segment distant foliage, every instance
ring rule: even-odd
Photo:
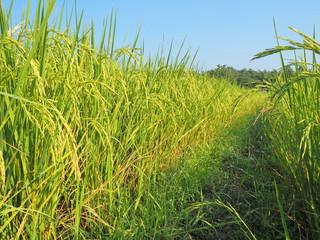
[[[260,71],[262,70],[256,71],[251,69],[247,69],[245,68],[241,70],[236,70],[235,68],[225,65],[221,65],[219,64],[215,69],[205,72],[210,75],[209,76],[217,78],[225,78],[232,82],[234,82],[242,86],[250,87],[251,88],[265,83],[266,82],[274,82],[275,77],[278,73],[277,70],[267,71],[268,70]]]

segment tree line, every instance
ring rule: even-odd
[[[264,84],[265,81],[270,82],[274,82],[275,78],[279,71],[275,70],[269,71],[265,70],[261,71],[262,70],[255,71],[257,70],[247,69],[245,68],[241,70],[236,70],[235,68],[225,65],[220,65],[219,63],[215,69],[204,72],[207,74],[211,77],[218,78],[225,78],[232,82],[234,82],[242,86],[244,86],[252,88],[258,85]]]

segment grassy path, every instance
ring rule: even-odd
[[[158,175],[157,181],[149,191],[143,203],[150,202],[138,206],[138,213],[133,222],[141,224],[131,225],[129,228],[135,238],[146,237],[156,239],[242,239],[246,238],[253,239],[272,239],[282,235],[281,219],[274,192],[274,179],[281,179],[276,177],[272,167],[271,152],[265,141],[264,130],[261,119],[257,119],[260,109],[262,109],[263,95],[259,95],[259,105],[248,110],[248,101],[258,101],[252,95],[244,100],[236,116],[237,120],[221,132],[218,138],[209,143],[199,151],[194,152],[193,156],[182,160],[174,170]]]
[[[166,177],[165,185],[166,199],[177,204],[169,215],[172,220],[158,232],[155,238],[200,239],[275,239],[284,237],[284,233],[279,208],[276,197],[274,181],[278,181],[278,188],[284,193],[289,190],[283,184],[281,175],[277,176],[275,159],[271,149],[266,140],[262,119],[257,119],[258,111],[252,111],[244,114],[231,126],[222,133],[221,138],[213,142],[207,150],[207,154],[188,159],[176,170],[169,175],[169,181]],[[291,206],[286,202],[290,197],[285,199],[282,195],[281,200],[287,210]],[[290,230],[295,231],[294,225]]]

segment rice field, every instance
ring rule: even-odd
[[[143,46],[138,46],[139,33],[128,47],[115,48],[116,14],[112,13],[104,26],[102,38],[96,41],[94,21],[89,25],[82,20],[82,13],[76,19],[76,28],[72,27],[71,18],[65,22],[67,13],[63,9],[52,17],[56,2],[39,0],[35,18],[30,20],[30,2],[18,25],[12,26],[10,9],[4,9],[0,0],[0,239],[221,239],[225,236],[241,239],[257,239],[256,236],[266,236],[248,213],[257,212],[259,220],[267,219],[263,229],[270,229],[270,236],[288,237],[296,231],[286,224],[291,221],[300,224],[300,219],[307,219],[301,235],[311,239],[319,237],[319,201],[318,196],[319,166],[317,162],[319,145],[319,68],[316,62],[296,61],[297,75],[290,79],[286,77],[285,69],[268,91],[273,94],[273,101],[269,102],[269,96],[258,89],[250,90],[231,83],[226,79],[215,79],[203,74],[194,67],[195,54],[184,50],[183,42],[176,57],[170,51],[166,54],[161,49],[155,57],[146,59]],[[318,52],[318,43],[303,35],[308,42],[303,45],[289,41],[294,46]],[[283,203],[283,196],[294,190],[294,209]],[[262,56],[293,48],[277,47],[256,56]],[[264,211],[256,202],[269,205],[269,211]],[[292,221],[289,209],[293,209],[297,217]],[[282,176],[281,180],[274,176],[274,168]],[[240,231],[228,229],[235,224]],[[269,190],[261,196],[261,188]],[[276,211],[276,218],[267,214]],[[273,180],[277,179],[279,191]],[[237,198],[232,195],[239,192]],[[250,207],[243,208],[249,202]]]
[[[18,26],[10,26],[10,15],[1,6],[1,41],[0,45],[1,59],[0,65],[1,79],[0,93],[1,97],[0,130],[1,193],[0,230],[3,238],[44,239],[76,239],[90,236],[127,236],[132,216],[140,214],[140,205],[152,206],[158,202],[147,194],[156,183],[158,176],[173,168],[182,159],[186,158],[199,147],[215,139],[240,113],[233,101],[243,94],[243,90],[224,81],[215,81],[193,71],[191,54],[177,57],[158,55],[153,59],[146,60],[136,45],[138,37],[131,47],[113,49],[115,17],[112,13],[100,43],[100,47],[96,47],[93,24],[82,28],[80,16],[76,29],[71,29],[69,21],[65,30],[61,29],[63,14],[50,25],[48,21],[54,8],[55,1],[45,3],[39,0],[36,18],[30,21],[30,6],[24,14],[25,19]]]

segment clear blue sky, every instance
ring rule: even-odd
[[[172,39],[174,39],[175,53],[186,35],[186,51],[190,45],[194,53],[199,46],[196,62],[204,69],[214,69],[218,64],[231,66],[237,69],[248,68],[264,70],[278,69],[280,65],[279,56],[273,56],[250,62],[253,55],[268,48],[275,46],[276,42],[273,25],[273,16],[276,20],[278,35],[295,40],[301,39],[287,27],[291,26],[307,34],[312,35],[314,24],[320,34],[320,0],[314,0],[210,0],[161,0],[156,1],[148,0],[77,0],[78,10],[84,9],[84,22],[89,24],[93,18],[96,25],[97,35],[101,34],[103,20],[111,14],[112,6],[117,12],[117,46],[121,46],[124,37],[129,29],[128,44],[134,38],[137,27],[141,25],[140,40],[144,40],[146,52],[154,54],[162,43],[164,38],[165,47],[167,51]],[[27,0],[15,0],[13,11],[13,21],[18,22],[23,8],[27,6]],[[2,0],[5,9],[9,9],[11,0]],[[70,11],[74,0],[66,0]],[[32,10],[34,13],[37,0],[32,0]],[[61,8],[63,0],[57,0],[57,8]]]

